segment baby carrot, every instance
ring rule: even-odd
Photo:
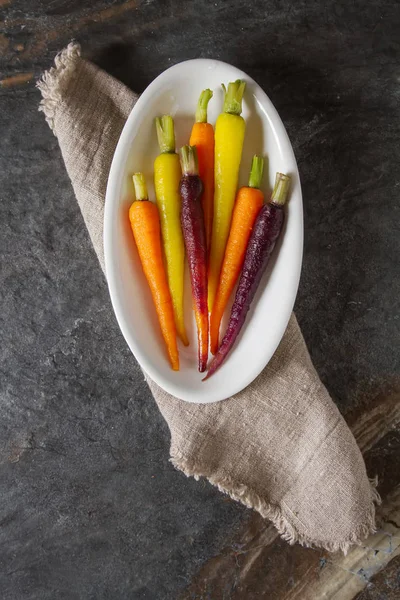
[[[181,151],[182,178],[180,185],[180,193],[182,201],[181,220],[189,267],[191,281],[193,304],[197,328],[198,346],[198,370],[203,373],[207,367],[208,351],[208,337],[209,331],[207,301],[207,285],[206,240],[203,211],[201,203],[202,183],[198,171],[197,155],[195,146],[182,146]]]
[[[155,160],[154,167],[154,177],[156,198],[160,216],[162,237],[167,269],[168,282],[171,294],[177,331],[179,336],[184,344],[188,346],[188,341],[185,328],[183,306],[184,280],[184,259],[185,255],[184,242],[180,222],[180,210],[181,204],[179,192],[179,187],[181,172],[179,156],[175,152],[175,144],[174,123],[171,116],[163,116],[155,119],[159,145],[161,153]]]
[[[245,131],[245,120],[241,117],[242,107],[242,99],[246,85],[244,81],[238,80],[228,84],[228,90],[223,86],[225,94],[223,110],[216,121],[215,134],[215,167],[214,174],[215,180],[214,211],[209,266],[208,289],[208,309],[212,311],[226,245],[229,233],[232,213],[236,192]]]
[[[284,217],[284,212],[283,208],[286,201],[290,182],[290,176],[281,173],[277,173],[275,185],[271,198],[271,202],[262,206],[258,213],[250,236],[240,277],[226,332],[216,354],[211,363],[207,374],[203,381],[213,375],[223,363],[231,350],[244,324],[248,312],[275,246],[283,227]]]
[[[157,206],[148,200],[146,185],[143,174],[137,173],[133,175],[136,199],[132,204],[129,211],[129,216],[132,230],[145,276],[149,285],[161,330],[167,350],[170,363],[173,370],[179,371],[179,357],[176,336],[176,330],[172,302],[164,267],[162,253],[159,216]]]
[[[203,189],[202,202],[207,245],[207,252],[209,252],[211,237],[213,214],[214,190],[214,130],[212,125],[207,122],[207,109],[209,101],[213,95],[211,89],[205,89],[201,93],[198,103],[195,118],[195,122],[193,125],[189,145],[196,146],[198,159],[199,170],[199,174],[203,184]]]
[[[259,188],[261,183],[264,161],[262,157],[254,156],[252,162],[248,186],[240,189],[237,195],[232,218],[232,223],[221,270],[221,274],[216,296],[210,319],[210,329],[211,351],[214,355],[218,348],[220,323],[227,304],[242,267],[249,238],[255,221],[264,199],[264,195]]]

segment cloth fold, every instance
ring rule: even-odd
[[[375,529],[375,503],[380,501],[375,486],[368,479],[364,462],[353,436],[315,371],[296,320],[293,314],[286,332],[274,356],[259,377],[246,389],[229,399],[215,404],[202,405],[186,403],[167,394],[146,376],[149,386],[171,433],[171,462],[188,476],[204,477],[224,492],[272,521],[283,538],[289,542],[346,552],[351,544],[360,542]],[[126,119],[138,96],[118,81],[91,63],[81,58],[79,44],[72,43],[55,58],[55,67],[46,72],[38,83],[42,96],[40,107],[59,142],[61,153],[88,231],[103,270],[104,262],[102,235],[105,194],[108,174],[116,144]]]

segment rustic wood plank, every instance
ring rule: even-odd
[[[0,86],[4,88],[8,88],[13,87],[20,85],[25,84],[32,80],[34,75],[32,71],[28,73],[19,73],[9,77],[0,80]]]
[[[363,590],[371,578],[387,565],[390,560],[400,554],[400,529],[396,524],[400,517],[400,486],[387,499],[384,506],[378,513],[381,524],[376,534],[369,536],[363,546],[354,547],[347,556],[336,554],[326,558],[326,562],[318,578],[306,585],[302,596],[286,595],[289,600],[295,599],[314,600],[318,598],[328,598],[332,600],[351,600],[359,592]]]
[[[363,453],[367,451],[390,431],[397,427],[400,420],[400,393],[395,390],[384,399],[378,397],[378,401],[372,402],[369,409],[362,411],[357,417],[346,417],[359,446]]]
[[[356,596],[355,600],[398,600],[400,597],[400,556],[398,556],[389,562],[386,568],[373,577],[366,587],[365,590]]]

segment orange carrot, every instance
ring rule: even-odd
[[[232,223],[222,266],[218,288],[210,319],[210,343],[212,355],[216,353],[219,345],[219,332],[221,320],[231,294],[243,265],[249,238],[258,213],[262,206],[264,198],[262,191],[259,189],[262,176],[264,159],[260,157],[254,156],[252,162],[249,185],[240,189],[237,195],[232,218]]]
[[[207,254],[209,251],[211,238],[213,214],[214,184],[214,130],[212,125],[207,122],[207,109],[208,103],[213,94],[210,89],[202,90],[198,103],[195,117],[196,121],[193,126],[189,143],[190,146],[196,146],[198,159],[199,170],[199,174],[203,184],[202,205],[203,208],[207,247]]]
[[[165,342],[170,363],[173,370],[179,371],[179,357],[176,336],[176,329],[172,302],[163,261],[159,215],[157,206],[148,200],[145,180],[141,173],[136,173],[133,177],[136,199],[132,204],[129,211],[129,216],[132,230],[145,276],[150,288],[162,333]]]

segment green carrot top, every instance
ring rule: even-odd
[[[262,177],[263,175],[264,161],[263,157],[258,156],[254,154],[252,161],[250,174],[249,178],[248,187],[256,188],[260,188]]]
[[[165,116],[155,118],[158,141],[161,153],[175,153],[175,142],[174,123],[173,118],[169,115],[163,115]]]
[[[180,158],[182,171],[183,175],[198,175],[198,159],[196,146],[184,145],[180,150]]]
[[[283,206],[286,202],[289,188],[290,184],[290,176],[278,172],[276,175],[275,185],[272,193],[271,200],[272,203],[279,206]]]
[[[195,119],[196,123],[207,123],[207,112],[208,104],[213,95],[212,90],[208,89],[204,89],[201,93],[199,98],[195,115]]]
[[[137,201],[141,201],[148,200],[148,195],[146,183],[143,173],[138,172],[132,176],[136,199]]]
[[[234,82],[230,82],[227,90],[224,84],[221,85],[224,91],[224,97],[223,112],[235,115],[240,115],[242,111],[242,100],[246,86],[246,82],[239,79]]]

